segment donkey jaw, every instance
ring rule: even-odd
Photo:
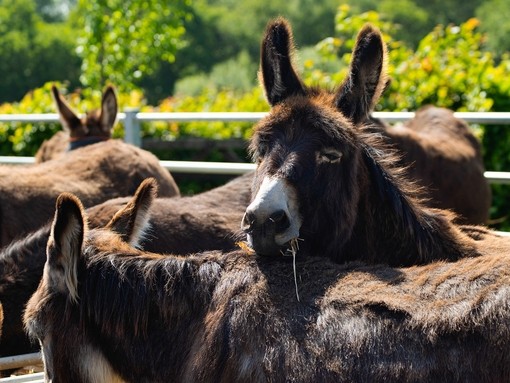
[[[267,256],[284,255],[285,251],[290,248],[290,244],[293,239],[297,239],[299,236],[299,231],[294,232],[288,232],[286,236],[279,235],[273,236],[273,237],[247,233],[247,242],[248,246],[254,250],[257,254]]]
[[[266,177],[263,181],[254,199],[247,209],[242,224],[242,229],[247,235],[247,241],[249,246],[259,254],[264,255],[279,255],[289,247],[289,242],[294,239],[298,238],[301,224],[296,193],[293,187],[282,178]]]

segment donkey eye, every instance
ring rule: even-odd
[[[268,143],[264,141],[260,141],[257,147],[257,153],[258,157],[264,157],[267,153],[269,150],[269,145]]]
[[[318,152],[317,153],[317,159],[319,163],[336,163],[340,162],[342,155],[343,154],[339,151],[334,149],[325,149]]]

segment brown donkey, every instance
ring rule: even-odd
[[[57,159],[30,166],[0,166],[0,249],[14,239],[35,230],[50,220],[53,213],[55,199],[63,191],[72,192],[80,197],[86,206],[91,206],[115,197],[132,195],[140,183],[147,177],[155,177],[160,185],[161,195],[169,197],[179,195],[179,191],[175,182],[169,172],[161,166],[158,159],[149,152],[117,140],[110,140],[74,150],[67,155]]]
[[[478,253],[464,241],[465,234],[453,224],[454,215],[446,211],[429,208],[422,202],[420,187],[406,180],[402,169],[397,167],[398,159],[382,141],[369,121],[369,115],[387,83],[386,69],[387,53],[379,31],[370,26],[364,27],[359,34],[353,51],[350,71],[344,82],[333,92],[305,86],[296,73],[291,61],[293,44],[290,27],[284,19],[278,19],[268,25],[261,47],[261,80],[268,100],[272,107],[268,115],[255,126],[250,145],[253,160],[257,163],[254,185],[254,198],[247,210],[242,224],[248,238],[248,244],[259,254],[278,255],[298,245],[302,252],[325,256],[336,262],[356,260],[400,266],[424,263],[443,258],[456,259]]]
[[[482,256],[406,268],[364,265],[357,263],[339,265],[320,257],[305,257],[296,261],[294,276],[291,262],[238,251],[228,253],[210,252],[182,257],[144,252],[133,248],[142,237],[155,186],[146,180],[133,200],[103,229],[89,229],[80,201],[70,194],[60,195],[48,245],[46,265],[41,283],[27,306],[24,319],[28,332],[41,343],[47,382],[71,381],[78,383],[105,381],[146,382],[382,382],[510,382],[510,240],[504,237],[478,241]],[[295,294],[295,283],[299,291],[299,301]]]
[[[67,152],[84,146],[110,139],[117,116],[118,106],[116,95],[113,86],[106,87],[102,95],[101,109],[86,113],[84,117],[80,118],[71,108],[59,92],[56,86],[52,86],[52,93],[60,118],[64,131],[58,132],[48,140],[45,140],[37,152],[35,156],[36,163],[47,161],[51,159],[59,158]]]
[[[230,251],[238,247],[236,243],[245,238],[240,234],[239,226],[244,210],[249,203],[251,195],[252,174],[246,174],[233,180],[222,186],[194,196],[177,198],[156,198],[150,209],[149,227],[144,238],[140,238],[140,246],[146,250],[159,253],[187,254],[210,250]],[[35,291],[41,278],[46,257],[46,247],[50,231],[49,224],[17,241],[12,242],[0,251],[0,301],[3,305],[6,319],[4,323],[3,334],[0,340],[0,356],[15,355],[37,351],[36,345],[30,343],[23,330],[22,315],[26,302]],[[90,227],[104,227],[117,212],[128,204],[131,198],[123,197],[110,200],[87,209]]]
[[[386,72],[387,58],[386,48],[377,31],[365,31],[354,48],[350,71],[344,82],[333,92],[305,86],[297,74],[292,62],[294,46],[290,26],[282,18],[267,30],[262,42],[260,77],[269,103],[272,107],[270,115],[263,123],[279,122],[278,113],[289,115],[288,124],[294,119],[308,124],[309,130],[329,130],[333,125],[358,129],[363,126],[366,132],[376,136],[382,136],[386,144],[400,153],[400,164],[408,168],[408,174],[423,187],[422,195],[429,199],[427,206],[451,209],[458,215],[457,221],[473,224],[487,223],[491,201],[491,190],[484,176],[484,167],[479,143],[464,121],[455,118],[452,112],[444,108],[426,107],[418,110],[415,117],[403,125],[391,127],[369,117],[388,81]],[[298,126],[294,135],[293,147],[283,147],[291,153],[297,153],[295,157],[304,155],[299,139],[301,130]],[[268,143],[264,140],[263,144],[271,149],[273,143],[271,135]],[[308,137],[301,137],[303,143]]]

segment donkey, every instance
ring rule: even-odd
[[[153,201],[150,210],[149,229],[140,241],[139,245],[146,250],[158,253],[188,254],[211,250],[231,251],[237,248],[237,243],[244,239],[239,229],[239,225],[246,207],[249,203],[251,196],[250,192],[253,175],[248,173],[212,190],[191,197],[171,198],[158,198]],[[23,330],[22,313],[26,303],[37,287],[41,278],[46,257],[46,246],[50,232],[50,223],[23,238],[10,244],[0,251],[0,301],[3,305],[6,319],[4,323],[3,335],[0,339],[0,356],[15,355],[37,351],[35,345],[31,344]],[[125,207],[130,202],[131,197],[113,199],[87,209],[89,227],[104,227],[118,211]]]
[[[58,198],[48,246],[44,275],[24,314],[24,322],[30,335],[41,343],[46,381],[71,381],[79,383],[104,381],[121,382],[363,382],[380,381],[403,382],[501,382],[510,380],[510,241],[502,237],[487,246],[482,239],[479,246],[485,250],[482,256],[406,268],[350,263],[341,265],[321,257],[298,257],[295,265],[298,278],[293,275],[291,263],[272,257],[260,256],[243,249],[228,253],[209,252],[182,257],[149,253],[135,248],[143,233],[155,187],[147,180],[129,204],[102,229],[90,229],[81,203],[75,196],[65,193]],[[296,282],[299,288],[299,301],[294,291]]]
[[[353,52],[349,75],[335,92],[305,86],[292,65],[293,40],[290,25],[280,17],[268,25],[261,46],[261,68],[260,77],[271,111],[254,128],[249,148],[257,167],[254,180],[253,199],[246,211],[242,224],[249,246],[262,255],[277,256],[298,245],[303,251],[327,257],[336,262],[356,260],[400,266],[426,263],[436,259],[456,259],[479,254],[453,222],[455,218],[453,213],[427,207],[421,197],[420,188],[405,178],[403,169],[397,166],[398,158],[373,131],[369,122],[369,115],[387,83],[386,66],[387,58],[386,47],[378,30],[367,24],[359,33]]]
[[[48,140],[44,141],[35,156],[36,163],[38,163],[61,157],[68,151],[81,147],[110,139],[112,134],[112,130],[116,121],[118,109],[117,98],[113,86],[107,86],[103,92],[102,96],[101,109],[86,113],[82,119],[74,112],[59,92],[57,86],[52,86],[52,93],[60,118],[64,131],[59,131]]]
[[[408,166],[408,175],[425,187],[429,206],[445,209],[450,209],[458,214],[458,220],[464,223],[477,224],[487,223],[492,199],[490,186],[484,175],[485,169],[482,156],[480,143],[463,120],[456,118],[451,110],[428,105],[417,110],[414,118],[402,124],[391,126],[379,122],[375,127],[376,132],[383,135],[384,140],[400,152],[402,165]]]
[[[63,191],[73,192],[78,195],[86,206],[92,206],[111,198],[132,195],[141,181],[148,177],[156,177],[161,187],[161,195],[170,197],[179,195],[178,187],[169,172],[161,166],[158,159],[151,153],[131,145],[115,140],[109,140],[99,144],[87,146],[73,151],[61,158],[30,166],[0,166],[0,247],[4,246],[14,239],[37,229],[50,220],[53,213],[55,199]]]

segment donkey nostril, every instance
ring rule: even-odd
[[[246,232],[250,231],[252,229],[252,225],[255,223],[256,217],[255,219],[255,214],[251,212],[246,212],[243,218],[241,226],[241,229]]]
[[[283,231],[284,231],[290,227],[290,223],[289,219],[287,215],[284,210],[280,210],[270,215],[269,219],[275,226],[275,232],[279,233]]]

